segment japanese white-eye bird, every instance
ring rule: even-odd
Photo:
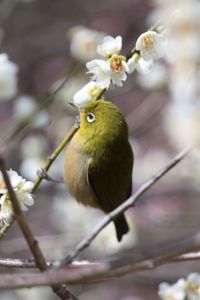
[[[64,181],[71,195],[79,202],[86,205],[101,209],[105,214],[110,212],[121,204],[131,195],[132,185],[133,152],[128,140],[128,129],[124,117],[118,108],[110,102],[100,99],[98,100],[91,100],[82,107],[78,107],[80,118],[80,127],[72,138],[66,150],[64,165]],[[114,221],[118,241],[121,241],[123,235],[130,231],[124,215],[120,214]]]

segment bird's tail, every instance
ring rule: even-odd
[[[123,214],[119,216],[114,220],[115,228],[116,228],[117,240],[120,242],[124,234],[126,234],[129,230],[129,228],[126,220],[124,214]]]

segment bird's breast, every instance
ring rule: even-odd
[[[90,157],[81,151],[81,147],[76,141],[72,139],[69,145],[66,150],[64,162],[64,181],[70,193],[76,200],[84,205],[88,205],[93,207],[97,207],[97,202],[90,186],[88,182],[88,169]]]

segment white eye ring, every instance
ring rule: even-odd
[[[95,121],[95,119],[96,119],[94,114],[92,113],[87,113],[87,116],[86,117],[88,122],[91,123]]]

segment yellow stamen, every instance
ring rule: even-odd
[[[198,290],[199,286],[195,283],[189,282],[191,283],[188,283],[186,288],[188,292],[192,293],[197,295],[198,294]]]
[[[142,42],[142,46],[145,48],[152,48],[153,46],[153,37],[149,35],[148,35],[144,37],[143,36]]]
[[[1,182],[0,185],[0,189],[5,189],[6,187],[5,183]]]
[[[120,59],[121,58],[113,58],[115,59],[111,59],[110,64],[110,66],[112,70],[113,71],[117,73],[120,73],[122,70],[122,63]]]

